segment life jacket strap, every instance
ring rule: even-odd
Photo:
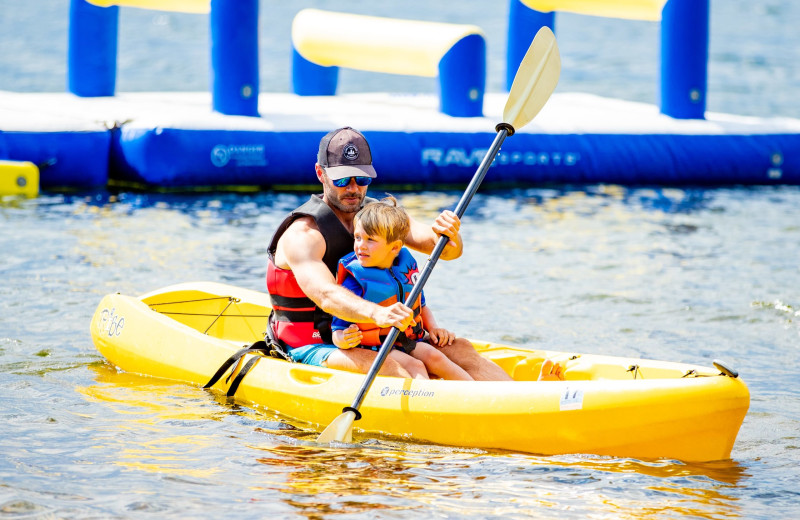
[[[273,321],[277,319],[276,311],[273,309],[268,318],[268,320],[265,335],[265,341],[270,349],[269,354],[270,356],[283,359],[290,362],[295,362],[288,354],[289,348],[286,344],[275,336],[274,330],[272,325]]]

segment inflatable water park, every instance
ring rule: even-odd
[[[354,126],[368,137],[381,186],[430,188],[467,184],[484,156],[500,119],[507,94],[487,92],[486,36],[481,26],[369,16],[304,8],[291,22],[291,93],[259,92],[258,0],[70,0],[66,93],[25,93],[0,91],[0,194],[35,195],[40,190],[80,190],[114,185],[152,189],[299,189],[313,184],[313,160],[320,138],[334,127]],[[486,179],[486,184],[597,183],[677,185],[800,184],[800,119],[739,116],[706,111],[709,34],[709,0],[631,0],[624,2],[580,0],[510,0],[506,42],[507,90],[534,35],[545,25],[557,35],[557,12],[660,22],[660,77],[658,105],[557,90],[536,120],[503,144]],[[210,18],[211,91],[116,93],[117,48],[120,6],[196,13]],[[437,92],[336,94],[340,68],[436,78]]]

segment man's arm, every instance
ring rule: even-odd
[[[372,322],[381,327],[395,326],[404,330],[412,318],[411,310],[399,303],[389,307],[383,307],[363,299],[338,284],[322,260],[325,250],[325,242],[320,232],[305,219],[299,219],[291,225],[280,239],[279,252],[294,274],[298,284],[305,294],[324,311],[351,322]]]
[[[446,210],[439,215],[431,227],[410,218],[410,229],[405,241],[406,245],[413,249],[425,253],[431,254],[441,234],[451,238],[440,257],[445,260],[452,260],[461,256],[463,249],[463,243],[459,232],[460,226],[460,220],[452,211]]]

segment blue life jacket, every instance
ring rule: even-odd
[[[386,307],[398,302],[404,303],[407,296],[413,289],[414,283],[418,280],[419,272],[417,262],[409,251],[404,246],[400,251],[391,268],[383,269],[372,267],[363,267],[359,262],[354,252],[347,255],[339,261],[337,273],[337,282],[342,284],[346,278],[350,277],[356,281],[362,290],[364,299]],[[412,307],[414,314],[414,323],[405,330],[405,338],[401,335],[395,345],[406,345],[409,340],[416,341],[421,339],[424,335],[424,326],[420,313],[421,309],[424,304],[424,296],[421,294]],[[381,328],[373,323],[356,323],[363,334],[361,345],[369,347],[381,345],[392,328]]]

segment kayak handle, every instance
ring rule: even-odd
[[[714,367],[718,369],[723,374],[729,377],[734,378],[738,378],[738,371],[729,366],[728,364],[723,361],[718,359],[714,359],[712,363],[713,363]]]

